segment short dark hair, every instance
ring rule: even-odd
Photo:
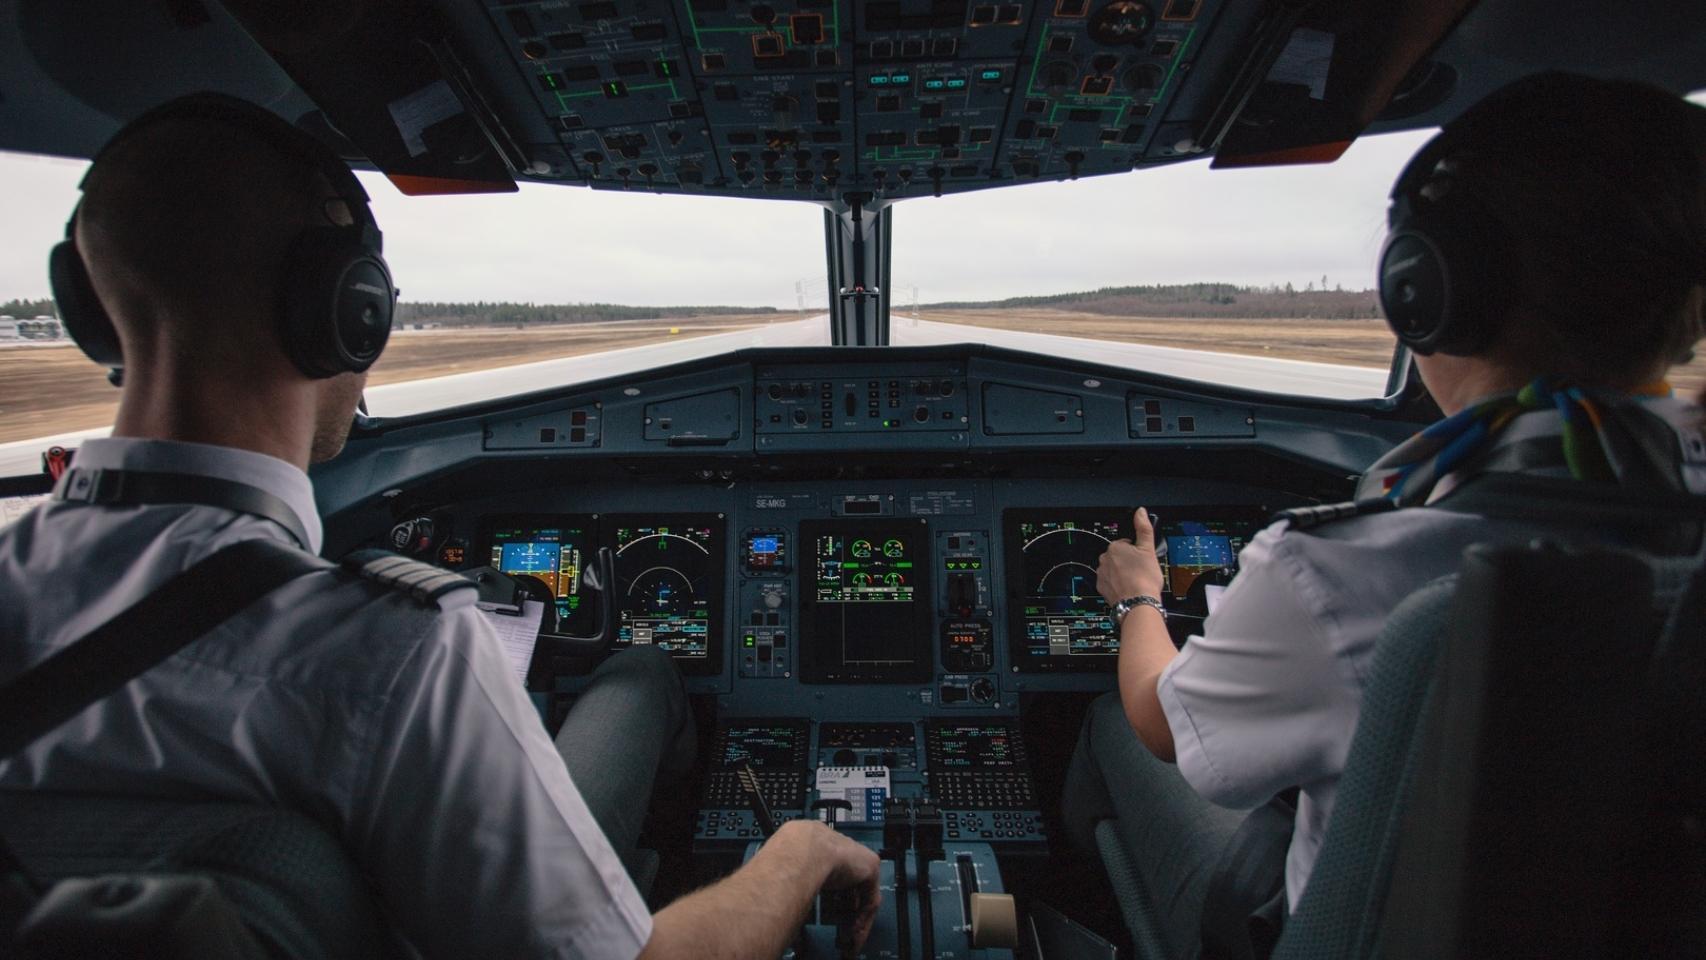
[[[1475,105],[1446,127],[1454,143],[1448,155],[1453,198],[1475,204],[1507,231],[1511,249],[1509,301],[1531,314],[1531,323],[1506,316],[1492,349],[1538,372],[1557,373],[1590,383],[1627,383],[1646,375],[1655,365],[1685,360],[1703,331],[1692,291],[1706,282],[1706,110],[1652,84],[1553,72],[1535,75],[1513,83]]]
[[[275,300],[289,246],[323,201],[317,168],[283,152],[252,131],[217,119],[173,118],[133,132],[104,152],[85,178],[78,216],[79,244],[96,285],[157,309],[163,316],[224,303],[235,296]]]

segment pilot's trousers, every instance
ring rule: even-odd
[[[1066,779],[1061,813],[1070,839],[1082,849],[1096,850],[1093,833],[1097,821],[1113,819],[1120,842],[1138,872],[1169,957],[1194,956],[1199,945],[1203,907],[1219,859],[1248,812],[1218,807],[1198,795],[1173,765],[1156,759],[1138,739],[1125,718],[1117,692],[1100,697],[1089,709]]]
[[[685,778],[691,770],[696,740],[693,721],[680,673],[668,654],[655,647],[635,647],[611,656],[594,673],[590,684],[573,705],[554,741],[590,812],[633,877],[637,877],[637,844],[655,785]]]

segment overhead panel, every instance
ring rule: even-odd
[[[492,27],[583,178],[596,187],[830,201],[854,192],[891,199],[1131,170],[1153,146],[1152,123],[1182,84],[1207,24],[1212,0],[1046,0],[1036,3],[986,3],[970,0],[559,0],[488,3]]]

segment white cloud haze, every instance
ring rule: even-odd
[[[896,304],[910,303],[914,285],[924,301],[1001,298],[1131,284],[1215,281],[1256,284],[1318,281],[1324,275],[1349,289],[1371,286],[1390,183],[1428,133],[1409,133],[1363,139],[1333,165],[1255,170],[1210,170],[1204,161],[1061,184],[1048,183],[901,202],[896,206],[893,281]],[[808,306],[824,304],[821,207],[804,203],[593,191],[582,188],[524,185],[518,195],[404,198],[382,176],[361,174],[386,237],[386,252],[406,300],[581,302],[795,306],[795,282],[805,279]],[[0,299],[47,297],[46,258],[74,204],[85,162],[0,153]]]

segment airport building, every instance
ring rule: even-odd
[[[19,319],[8,316],[0,316],[0,342],[25,340],[32,341],[45,341],[62,340],[65,336],[61,322],[55,317],[44,315],[29,319]]]

